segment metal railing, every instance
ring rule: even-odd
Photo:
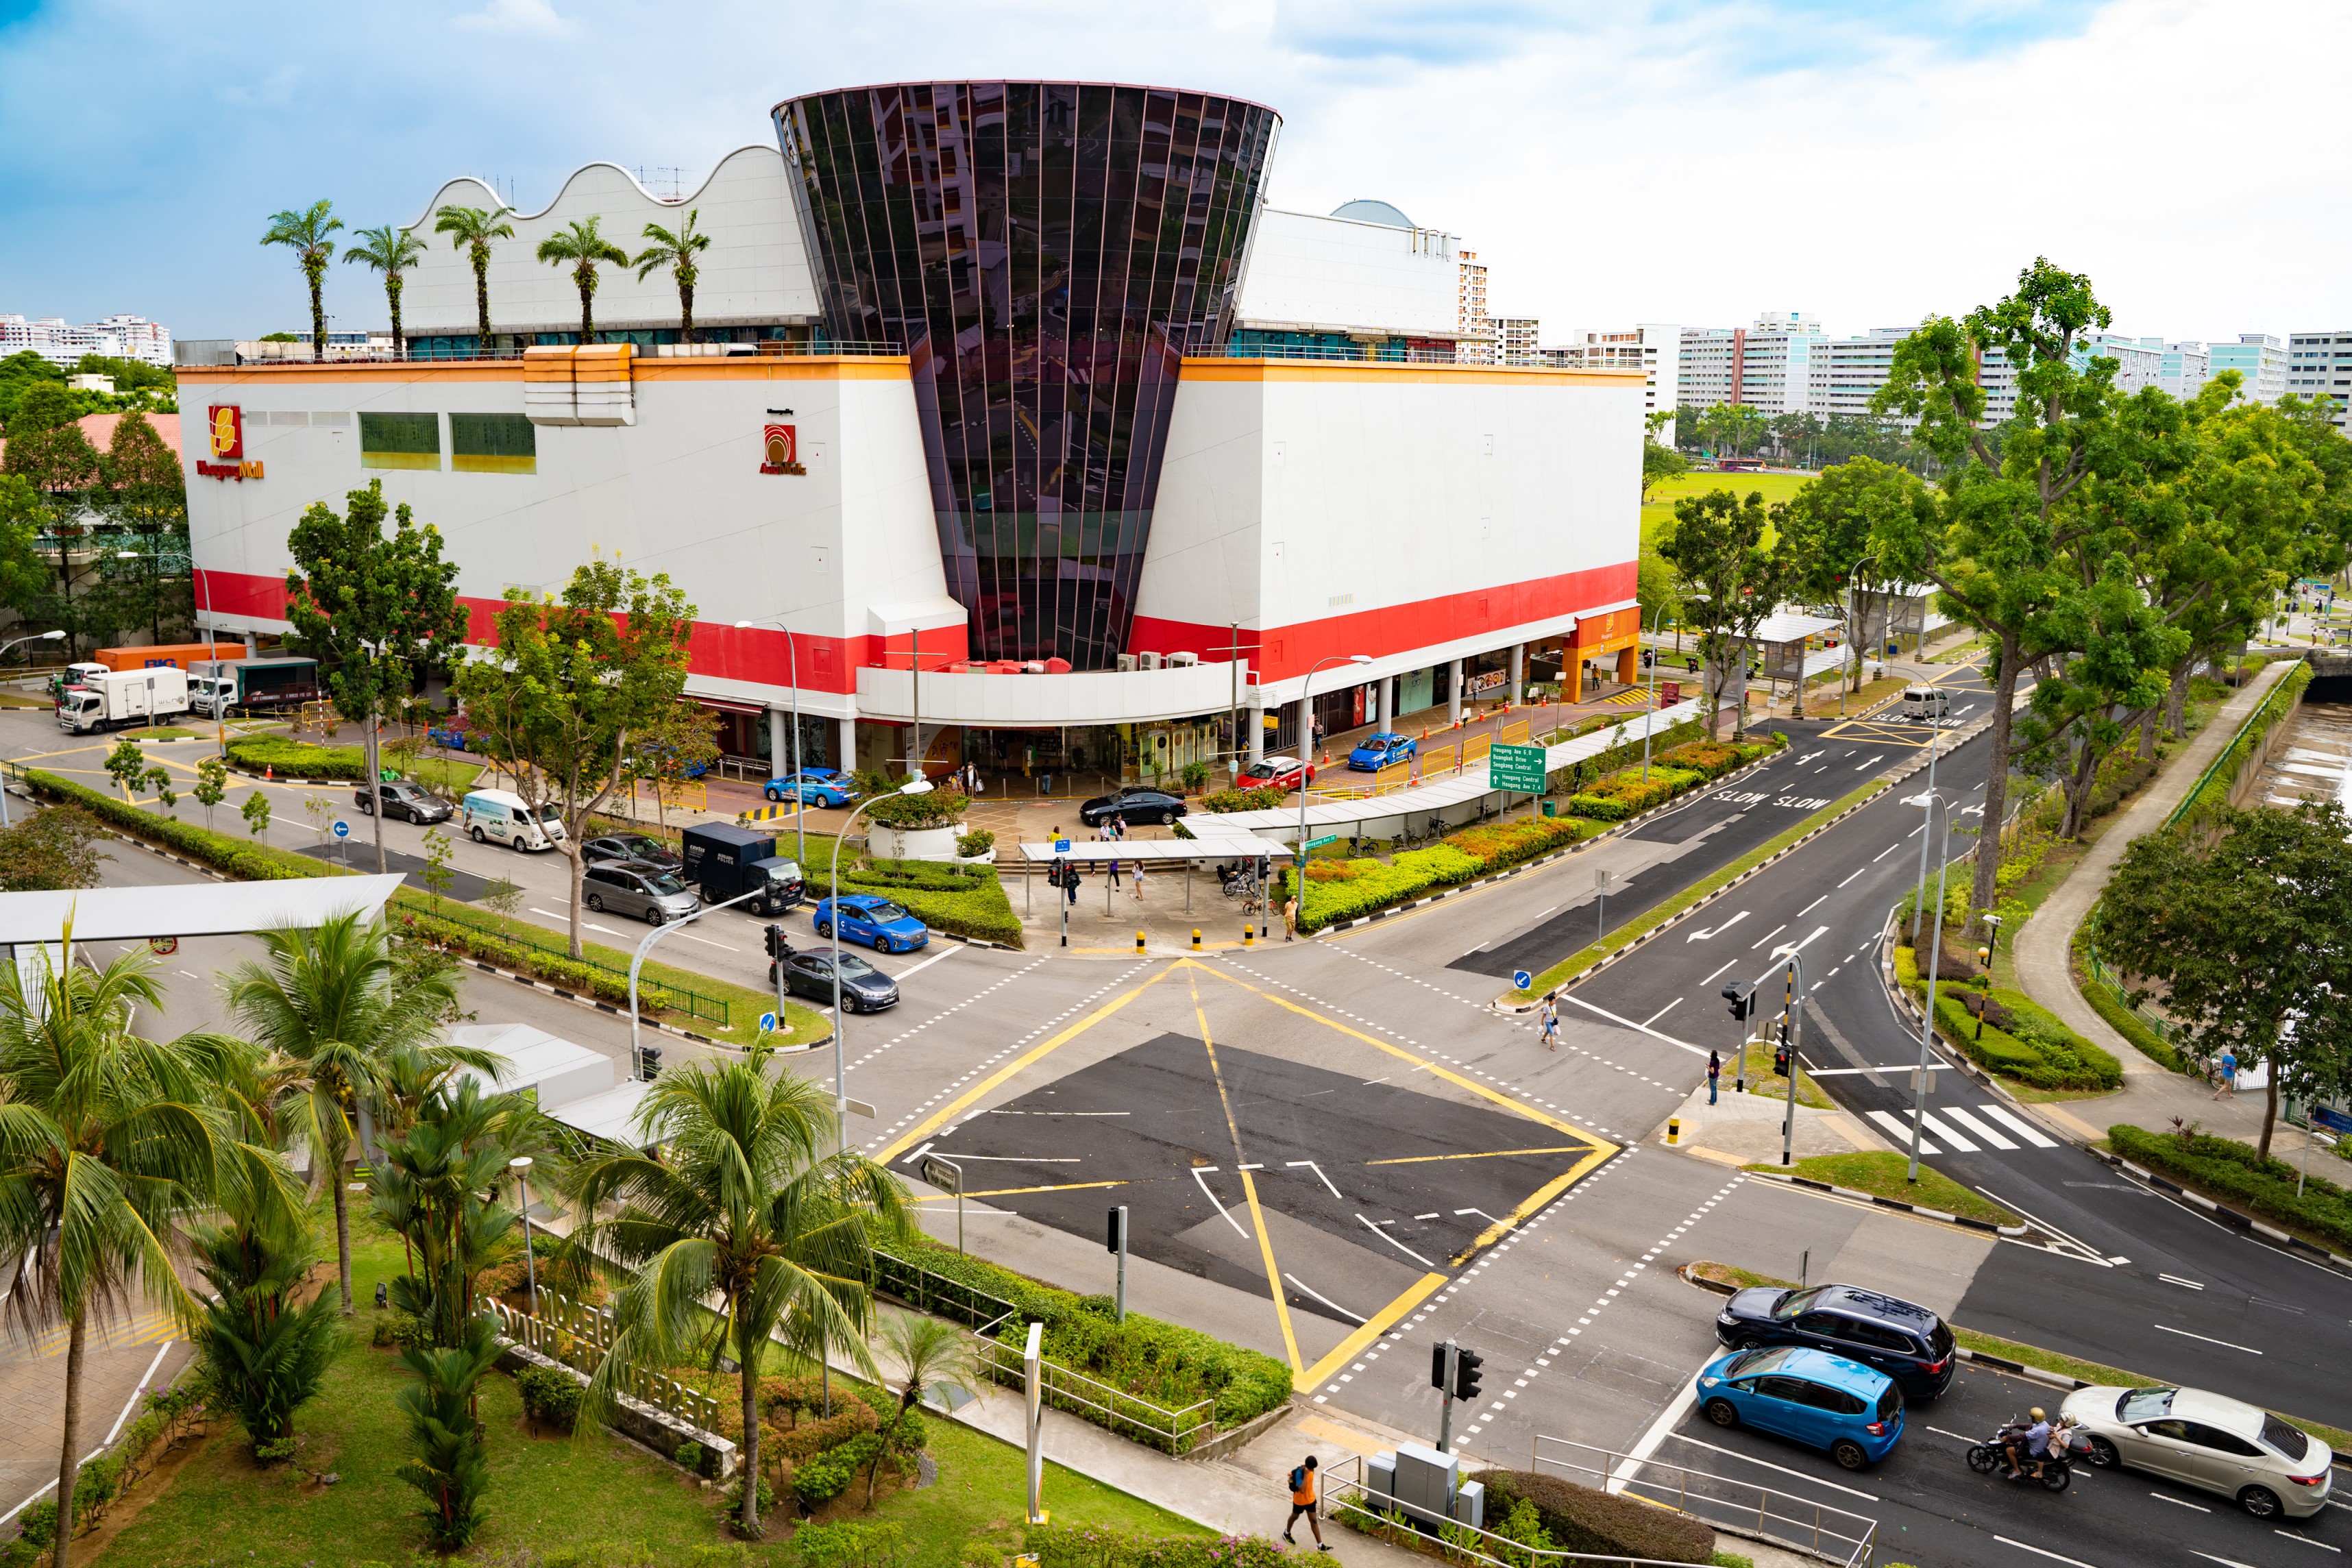
[[[1453,347],[1408,347],[1383,342],[1332,344],[1231,342],[1223,345],[1189,347],[1184,350],[1185,357],[1214,359],[1392,363],[1482,363],[1491,366],[1504,363],[1500,352],[1490,347],[1486,361],[1464,361]],[[1572,368],[1536,363],[1512,362],[1507,368],[1536,370]]]
[[[537,1290],[538,1315],[517,1310],[488,1296],[480,1297],[480,1310],[496,1321],[506,1338],[589,1374],[611,1350],[618,1329],[612,1309],[587,1306],[543,1286]],[[719,1407],[714,1396],[662,1373],[625,1363],[616,1379],[625,1394],[702,1430],[716,1431]]]
[[[1422,1549],[1432,1539],[1443,1544],[1446,1561],[1491,1568],[1536,1568],[1553,1563],[1614,1564],[1623,1568],[1668,1568],[1669,1560],[1533,1547],[1487,1530],[1450,1520],[1367,1485],[1363,1456],[1350,1456],[1347,1461],[1323,1471],[1327,1516],[1360,1533],[1410,1549]]]
[[[652,344],[635,342],[642,329],[619,329],[598,332],[598,346],[631,346],[637,359],[761,357],[904,357],[908,349],[887,342],[857,340],[757,340],[747,342]],[[449,350],[411,341],[404,353],[395,355],[388,348],[354,351],[332,344],[324,361],[316,360],[309,342],[268,345],[270,351],[247,355],[240,350],[236,363],[244,367],[322,363],[516,362],[523,359],[530,347],[572,345],[505,344],[486,351],[475,346]],[[550,334],[572,337],[577,333]]]
[[[1538,1435],[1533,1440],[1530,1467],[1539,1474],[1548,1470],[1614,1492],[1630,1491],[1643,1500],[1668,1507],[1709,1525],[1750,1533],[1856,1568],[1868,1568],[1874,1552],[1876,1520],[1783,1492],[1651,1458],[1641,1459],[1590,1445]]]
[[[405,899],[400,901],[401,914],[420,920],[444,922],[562,963],[580,966],[613,977],[625,985],[628,971],[604,963],[587,953],[574,960],[566,942],[539,939],[537,929],[520,924],[495,924],[472,914],[459,903],[445,899],[434,909]],[[651,985],[669,1000],[669,1005],[691,1016],[726,1027],[730,1024],[730,1005],[725,999],[709,996],[684,986],[657,981]]]

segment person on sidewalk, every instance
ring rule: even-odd
[[[1132,896],[1139,906],[1143,902],[1146,862],[1139,858],[1133,869],[1131,880]]]
[[[1280,1539],[1286,1544],[1296,1545],[1292,1531],[1297,1520],[1303,1515],[1307,1518],[1319,1552],[1329,1552],[1332,1548],[1321,1539],[1317,1510],[1316,1479],[1318,1462],[1315,1456],[1309,1454],[1299,1467],[1294,1468],[1288,1479],[1291,1493],[1291,1508]]]
[[[1116,858],[1107,862],[1109,885],[1114,890],[1122,887],[1119,863]]]
[[[1708,1102],[1710,1106],[1717,1104],[1721,1065],[1719,1053],[1710,1048],[1707,1070]]]
[[[1286,942],[1295,940],[1297,927],[1298,900],[1294,894],[1286,898],[1283,906],[1283,916],[1286,926]]]
[[[2227,1094],[2234,1098],[2237,1060],[2233,1050],[2225,1048],[2220,1059],[2217,1076],[2217,1086],[2211,1097],[2216,1100]]]
[[[1539,1013],[1539,1037],[1549,1049],[1556,1052],[1559,1018],[1557,1005],[1553,997],[1548,994],[1544,999]]]

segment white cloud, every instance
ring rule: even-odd
[[[455,26],[472,31],[541,36],[559,36],[571,32],[571,26],[555,13],[549,0],[489,0],[482,10],[453,18]]]

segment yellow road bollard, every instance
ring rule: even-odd
[[[1195,952],[1202,951],[1202,928],[1192,928],[1192,948]]]
[[[1667,1146],[1678,1146],[1680,1121],[1678,1117],[1669,1118],[1665,1141]]]
[[[1146,935],[1143,930],[1139,929],[1136,933],[1136,942],[1135,948],[1137,956],[1140,957],[1145,955],[1146,950]]]
[[[1255,930],[1255,925],[1249,921],[1245,921],[1244,931],[1243,945],[1245,950],[1254,949]]]

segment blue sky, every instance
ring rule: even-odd
[[[410,0],[397,6],[0,1],[0,310],[84,320],[123,310],[162,320],[183,336],[247,335],[304,324],[301,283],[288,257],[256,244],[269,213],[329,196],[350,226],[411,221],[446,176],[487,174],[532,211],[585,161],[706,170],[730,148],[770,139],[769,106],[798,91],[866,80],[1011,74],[1156,81],[1239,92],[1285,114],[1272,199],[1311,211],[1373,195],[1463,237],[1491,263],[1493,306],[1559,328],[1644,321],[1735,325],[1766,308],[1811,310],[1834,331],[1904,323],[1992,297],[2036,253],[2092,274],[2127,331],[2203,338],[2338,324],[2347,212],[2329,78],[2297,90],[2292,62],[2343,58],[2352,14],[2319,0],[2063,0],[2053,3],[1804,0],[1564,5],[1239,0],[1083,7],[1026,0],[982,6],[878,0],[820,10],[723,1],[689,7],[593,0]],[[329,308],[349,325],[381,324],[381,294],[339,264]]]

